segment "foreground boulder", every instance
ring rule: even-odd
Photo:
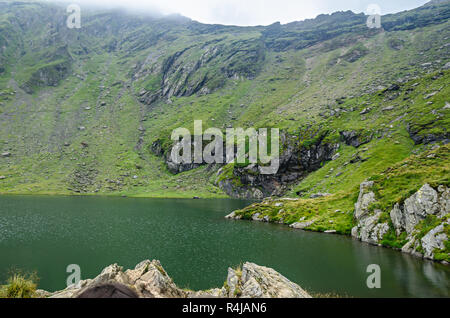
[[[178,288],[162,267],[159,261],[151,261],[147,260],[140,263],[133,269],[124,272],[122,267],[115,264],[107,267],[95,278],[82,281],[75,286],[71,286],[62,291],[51,293],[40,290],[36,292],[37,297],[48,298],[131,298],[135,297],[144,298],[311,298],[311,296],[299,286],[272,269],[247,262],[239,269],[229,269],[226,282],[223,287],[205,291],[191,291]]]

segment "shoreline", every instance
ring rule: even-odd
[[[449,267],[450,263],[433,259],[434,260],[424,258],[424,257],[409,253],[403,252],[402,249],[393,248],[379,244],[374,244],[356,239],[350,235],[343,234],[335,232],[318,231],[309,229],[303,229],[295,228],[287,224],[283,223],[271,222],[264,222],[264,220],[257,220],[238,218],[230,217],[234,212],[229,215],[225,216],[226,219],[237,221],[244,221],[252,223],[255,222],[261,222],[290,228],[297,231],[301,231],[320,234],[333,235],[343,237],[355,241],[364,245],[391,250],[402,253],[402,254],[411,256],[416,259],[420,259],[424,261],[430,262],[434,264],[440,264]]]
[[[240,200],[242,199],[237,199],[224,195],[219,194],[215,195],[214,194],[210,195],[180,195],[179,193],[175,193],[167,195],[151,194],[138,194],[116,193],[109,194],[105,193],[72,193],[50,192],[36,192],[32,193],[26,192],[15,192],[11,193],[7,192],[0,192],[0,196],[24,196],[59,197],[95,197],[128,198],[134,198],[157,199],[203,199],[201,200],[210,199],[223,199]]]

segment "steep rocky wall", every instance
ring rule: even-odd
[[[339,147],[338,143],[329,143],[324,141],[324,136],[320,137],[311,144],[307,145],[303,145],[297,140],[291,139],[284,134],[281,139],[283,149],[280,155],[279,162],[279,168],[276,174],[259,174],[260,166],[256,165],[251,165],[244,167],[234,165],[232,172],[228,171],[228,176],[224,176],[226,169],[219,170],[216,182],[228,195],[236,198],[253,199],[260,199],[271,196],[282,196],[287,190],[290,185],[305,177],[310,173],[319,169],[323,163],[332,159]]]
[[[217,165],[222,167],[217,174],[215,183],[228,195],[235,198],[252,199],[260,199],[270,196],[280,196],[284,194],[290,185],[305,177],[310,173],[320,168],[323,163],[332,159],[339,147],[339,143],[330,143],[324,141],[325,135],[321,136],[308,145],[304,145],[297,139],[291,137],[284,133],[281,133],[280,140],[282,150],[279,159],[279,168],[276,174],[261,174],[259,164],[251,164],[246,166],[236,165],[223,167],[223,164]],[[150,149],[155,154],[164,158],[167,167],[170,172],[176,174],[191,170],[197,168],[203,164],[187,163],[174,163],[171,158],[171,148],[167,151],[164,150],[160,141],[155,141]],[[224,162],[227,160],[224,156]]]
[[[442,185],[435,189],[426,184],[418,191],[402,203],[397,203],[392,209],[387,220],[383,211],[376,209],[372,210],[371,208],[377,201],[376,196],[372,189],[374,182],[365,182],[361,184],[359,197],[355,207],[355,211],[354,215],[358,225],[352,229],[352,237],[368,243],[376,245],[381,245],[384,238],[390,230],[394,230],[397,237],[405,236],[406,240],[401,249],[403,252],[415,255],[427,259],[447,262],[449,258],[448,238],[449,228],[450,198],[450,189]]]

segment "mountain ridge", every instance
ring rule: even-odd
[[[252,27],[206,25],[193,21],[165,18],[138,17],[118,11],[83,12],[82,28],[69,30],[65,25],[67,15],[61,7],[47,4],[22,2],[1,2],[0,29],[0,153],[10,154],[0,158],[0,193],[41,193],[152,196],[244,196],[257,197],[288,193],[312,172],[322,169],[337,152],[330,152],[319,162],[299,168],[297,154],[310,151],[311,147],[336,149],[337,145],[357,144],[380,129],[359,123],[372,117],[385,126],[392,120],[389,107],[400,114],[402,110],[423,108],[438,114],[448,92],[437,86],[433,104],[415,98],[413,105],[397,96],[410,89],[428,94],[427,82],[445,83],[448,75],[445,69],[449,55],[448,19],[450,10],[448,2],[433,3],[408,11],[381,17],[383,29],[369,29],[365,26],[366,16],[349,12],[340,12],[290,24]],[[195,119],[202,119],[206,128],[211,127],[280,127],[292,152],[282,154],[286,159],[285,171],[269,180],[251,181],[253,172],[241,167],[202,166],[175,176],[169,172],[165,158],[171,149],[170,133],[177,127],[191,128]],[[399,142],[404,146],[404,155],[429,142],[441,142],[448,139],[446,113],[422,123],[418,111],[398,128],[400,136],[412,132]],[[416,146],[410,145],[412,135],[418,142]],[[344,135],[354,140],[346,142]]]

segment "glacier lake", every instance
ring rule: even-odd
[[[200,290],[222,286],[226,279],[228,267],[235,267],[247,261],[273,268],[311,293],[330,293],[353,297],[450,297],[450,267],[423,260],[393,250],[371,246],[355,241],[348,237],[295,230],[285,226],[257,222],[226,220],[224,216],[249,204],[249,201],[226,199],[194,200],[178,199],[144,199],[104,197],[0,196],[0,280],[3,284],[13,270],[35,271],[40,279],[38,288],[50,291],[65,289],[68,275],[66,271],[67,265],[76,264],[80,266],[82,279],[94,278],[108,265],[116,263],[127,269],[146,259],[157,259],[179,287]],[[381,268],[381,289],[368,289],[366,282],[368,276],[367,269],[370,264],[378,264]]]

